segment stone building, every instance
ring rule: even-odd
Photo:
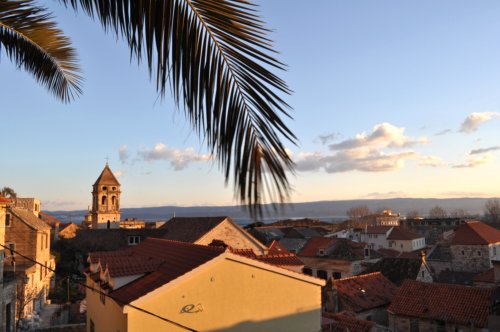
[[[16,297],[16,283],[15,274],[6,272],[4,274],[4,257],[10,255],[3,247],[0,247],[0,332],[13,332],[15,327]],[[3,246],[5,242],[6,205],[10,204],[10,200],[0,196],[0,242]]]
[[[51,228],[43,221],[35,215],[36,210],[30,210],[23,208],[11,206],[7,208],[7,216],[8,222],[5,228],[5,239],[6,245],[28,257],[29,259],[15,254],[14,257],[9,257],[4,264],[5,271],[15,272],[17,279],[17,314],[20,319],[36,311],[38,311],[45,305],[49,291],[53,285],[53,281],[54,273],[47,268],[55,269],[55,258],[50,253],[50,246]],[[33,261],[40,262],[49,268],[43,267]]]
[[[441,331],[445,332],[466,331],[477,332],[498,331],[498,320],[496,320],[498,309],[495,304],[495,290],[490,288],[478,288],[465,286],[434,283],[426,283],[410,280],[406,280],[398,290],[391,304],[388,308],[389,316],[389,330],[396,332],[419,331]]]
[[[120,228],[120,197],[121,193],[120,189],[121,185],[120,184],[107,163],[93,186],[92,195],[92,209],[85,220],[90,220],[93,229],[101,229]]]
[[[451,240],[450,246],[451,260],[451,269],[454,271],[480,273],[492,268],[491,261],[500,259],[500,230],[478,221],[468,221],[457,228]]]

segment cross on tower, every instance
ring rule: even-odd
[[[106,164],[108,164],[109,160],[109,159],[108,155],[105,159],[106,160]]]

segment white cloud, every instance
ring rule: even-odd
[[[485,122],[489,121],[494,118],[500,118],[500,113],[496,112],[473,112],[465,119],[461,126],[460,131],[460,132],[469,133],[476,131],[478,129],[479,125]]]
[[[115,176],[115,177],[119,178],[123,176],[125,173],[126,172],[119,170],[121,171],[117,171],[113,173]]]
[[[180,170],[184,169],[192,162],[207,161],[212,159],[210,155],[200,155],[194,152],[194,148],[187,148],[184,150],[180,150],[175,148],[171,148],[162,143],[158,143],[152,148],[142,148],[138,151],[138,155],[141,160],[151,162],[162,160],[169,161],[172,166],[175,170]]]
[[[434,156],[421,156],[418,160],[418,165],[421,166],[427,166],[434,167],[445,166],[446,164],[440,157]]]
[[[445,129],[441,131],[434,134],[434,136],[440,136],[448,134],[452,132],[452,130],[450,129]]]
[[[127,145],[122,145],[118,150],[119,158],[122,164],[126,163],[127,162],[129,158],[129,154],[127,150],[128,150]]]
[[[355,170],[365,172],[383,172],[394,171],[402,168],[407,160],[412,159],[418,160],[422,158],[419,154],[406,148],[414,145],[427,143],[426,137],[417,139],[409,137],[404,134],[405,129],[394,126],[388,123],[383,123],[375,126],[370,134],[363,133],[359,134],[354,138],[345,140],[336,144],[328,145],[331,151],[328,155],[318,152],[311,153],[305,152],[300,153],[296,161],[297,170],[302,171],[317,171],[322,169],[328,173],[346,172]],[[430,165],[430,160],[422,160],[426,165]],[[437,157],[433,157],[433,162],[437,162]],[[397,149],[401,151],[387,151],[392,149]]]
[[[360,148],[405,148],[413,146],[417,144],[424,144],[428,142],[425,137],[417,139],[409,137],[404,135],[405,128],[399,128],[389,123],[383,123],[375,125],[370,134],[363,133],[357,134],[355,138],[351,139],[345,140],[337,144],[328,145],[331,150],[342,150]]]
[[[405,192],[401,191],[392,191],[388,192],[376,192],[368,193],[365,197],[373,199],[380,199],[393,198],[397,198],[408,197],[408,196]]]
[[[493,157],[491,153],[484,153],[486,154],[475,155],[469,156],[466,162],[462,164],[453,165],[452,167],[455,168],[472,168],[483,165],[489,163],[493,160]]]

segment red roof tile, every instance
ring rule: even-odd
[[[108,259],[104,268],[108,270],[111,277],[116,278],[114,277],[130,276],[143,274],[157,270],[162,261],[151,257],[146,258],[137,256],[130,256],[126,257],[116,257],[112,259]]]
[[[110,295],[120,303],[129,303],[183,275],[218,256],[224,252],[223,248],[219,247],[205,246],[182,242],[160,239],[148,238],[143,242],[132,248],[122,251],[124,254],[130,253],[135,257],[139,257],[144,260],[149,259],[155,259],[161,262],[156,271],[149,273],[142,277],[111,292]],[[106,257],[107,261],[110,262],[115,258],[110,257]]]
[[[9,199],[3,196],[0,196],[0,203],[10,203],[11,201],[11,199]]]
[[[458,227],[451,241],[451,244],[456,245],[485,245],[500,242],[500,230],[478,221],[468,221]]]
[[[339,279],[330,279],[330,287],[336,288],[341,304],[343,310],[350,310],[355,312],[359,312],[382,306],[387,305],[391,302],[398,288],[379,272],[357,276]]]
[[[392,249],[385,248],[381,248],[376,250],[379,254],[383,256],[383,257],[392,258],[398,257],[401,253],[400,251]]]
[[[367,332],[371,331],[372,327],[374,326],[374,322],[359,319],[354,316],[344,312],[332,314],[334,313],[322,313],[324,320],[329,323],[322,325],[322,332]]]
[[[318,252],[318,249],[322,249],[327,250],[336,240],[337,242],[337,238],[319,237],[313,237],[308,241],[302,249],[299,254],[300,256],[309,257],[316,257]]]
[[[270,254],[258,256],[256,256],[256,259],[263,262],[274,265],[281,266],[303,266],[304,264],[296,255],[292,253],[287,253],[289,254]]]
[[[269,246],[268,254],[275,254],[290,253],[284,246],[280,244],[280,242],[273,240]]]
[[[387,240],[412,240],[416,239],[423,238],[423,236],[419,234],[410,231],[404,228],[400,227],[394,227],[387,238]]]
[[[399,289],[388,310],[397,315],[406,316],[436,320],[443,320],[452,323],[464,325],[470,325],[472,322],[475,327],[484,327],[487,322],[490,309],[492,304],[490,299],[494,292],[493,289],[434,283],[426,283],[410,280],[406,280]]]
[[[61,224],[61,221],[54,217],[44,212],[39,212],[39,218],[41,219],[52,227],[54,227]]]

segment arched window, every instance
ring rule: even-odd
[[[108,220],[107,223],[107,229],[110,229],[110,220]]]
[[[102,190],[107,190],[107,188],[108,187],[104,186],[103,185]]]
[[[103,195],[105,196],[102,196],[101,201],[101,205],[105,205],[107,200],[107,196]]]
[[[116,205],[116,196],[112,196],[111,198],[112,200],[112,204],[113,206]]]

